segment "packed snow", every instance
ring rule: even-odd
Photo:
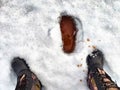
[[[14,90],[17,82],[17,78],[13,71],[11,67],[11,62],[14,57],[18,56],[25,59],[31,69],[38,77],[44,87],[42,88],[45,90],[89,90],[86,83],[87,71],[86,57],[94,48],[98,48],[104,53],[105,57],[105,61],[104,68],[105,70],[120,87],[120,59],[119,61],[120,55],[120,1],[118,0],[0,0],[0,73],[0,90]],[[60,17],[62,13],[74,16],[76,19],[78,30],[77,38],[76,43],[76,48],[74,52],[70,54],[63,53],[62,46],[61,34],[59,24]]]

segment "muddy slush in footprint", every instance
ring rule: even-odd
[[[76,38],[77,30],[75,21],[73,17],[68,15],[63,15],[62,17],[61,15],[60,24],[60,28],[62,37],[63,47],[63,51],[66,53],[72,53],[74,51],[76,43],[75,44]]]

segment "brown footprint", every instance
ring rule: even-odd
[[[63,15],[62,17],[61,15],[60,24],[60,28],[62,37],[63,47],[63,51],[66,53],[70,53],[74,51],[75,47],[75,43],[77,30],[75,21],[72,16],[67,15]]]

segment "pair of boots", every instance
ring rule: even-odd
[[[91,90],[120,90],[120,89],[114,81],[113,82],[111,78],[103,69],[104,56],[103,53],[99,50],[94,50],[92,53],[87,56],[88,73],[87,78],[87,82],[90,89]],[[42,86],[41,83],[37,77],[30,69],[26,63],[25,60],[18,57],[16,58],[14,58],[12,62],[12,67],[17,76],[18,80],[17,78],[17,85],[15,90],[41,90]]]

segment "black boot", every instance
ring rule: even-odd
[[[26,71],[30,71],[30,70],[24,59],[17,57],[15,57],[12,62],[12,67],[14,71],[17,75],[18,77],[20,73],[20,72],[26,70]]]
[[[88,85],[91,90],[120,90],[120,89],[114,81],[113,82],[111,78],[103,69],[104,56],[102,52],[99,50],[94,50],[92,53],[87,56],[88,73],[87,80]]]
[[[103,65],[104,59],[103,53],[99,50],[96,50],[94,51],[90,54],[87,56],[87,60],[88,68],[90,69],[99,68],[103,69]]]
[[[15,90],[41,90],[41,84],[36,75],[32,72],[31,71],[29,67],[26,63],[24,59],[17,57],[15,57],[12,62],[12,67],[17,76],[17,85]]]

